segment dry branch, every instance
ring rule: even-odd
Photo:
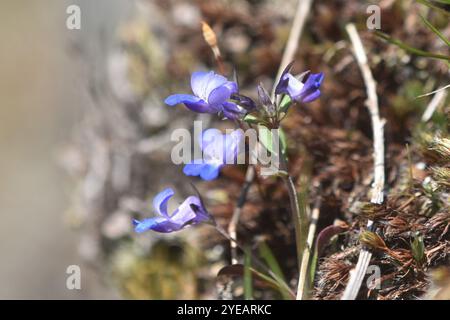
[[[319,198],[312,211],[310,219],[310,223],[305,247],[303,251],[299,279],[297,295],[297,299],[302,300],[306,298],[307,294],[307,278],[309,273],[310,259],[312,250],[314,243],[315,236],[320,213],[320,206],[321,202]]]
[[[299,43],[303,28],[310,11],[313,0],[299,0],[298,3],[296,12],[290,32],[286,47],[284,51],[280,65],[275,80],[272,92],[272,99],[274,99],[276,85],[278,82],[284,69],[294,58]]]
[[[435,94],[430,102],[427,106],[425,111],[422,116],[421,121],[426,122],[431,119],[432,116],[435,111],[445,100],[447,96],[447,92],[444,90],[437,90]]]
[[[245,181],[242,187],[241,192],[228,227],[228,232],[231,238],[237,239],[237,227],[243,207],[245,204],[248,192],[253,181],[255,176],[255,168],[253,165],[249,165],[246,172]],[[237,253],[237,245],[235,241],[230,241],[231,252],[231,256],[232,264],[238,264]]]
[[[370,113],[371,117],[373,133],[374,159],[374,181],[372,187],[371,202],[375,204],[381,204],[384,199],[383,191],[385,182],[384,155],[384,135],[383,131],[384,121],[380,119],[379,113],[378,98],[376,92],[376,84],[369,67],[366,54],[362,43],[354,24],[347,24],[346,29],[352,43],[357,62],[361,71],[366,86],[367,96],[366,105]],[[368,267],[372,254],[366,248],[362,248],[357,263],[356,268],[350,272],[350,278],[341,300],[354,300],[357,296]],[[373,221],[369,220],[367,226],[370,231],[373,225]]]

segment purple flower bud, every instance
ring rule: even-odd
[[[234,100],[237,101],[238,105],[243,107],[247,112],[249,112],[253,111],[256,107],[256,105],[254,101],[250,98],[244,95],[240,94],[234,94],[230,97]]]
[[[261,104],[268,114],[271,115],[275,114],[276,110],[275,106],[270,97],[268,93],[261,83],[257,86],[259,100]]]

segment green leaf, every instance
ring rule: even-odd
[[[291,98],[287,95],[285,95],[281,101],[280,104],[279,111],[282,112],[286,113],[288,109],[292,103],[292,102]]]
[[[449,4],[450,6],[450,0],[433,0],[436,2],[444,4]]]
[[[259,127],[258,125],[258,134],[259,140],[264,147],[270,152],[274,154],[278,154],[279,153],[274,150],[274,138],[271,130],[264,126],[260,125]]]
[[[254,115],[250,114],[247,114],[244,118],[243,120],[248,123],[252,123],[256,124],[261,122],[259,118]]]
[[[280,126],[279,131],[279,135],[281,150],[283,155],[286,155],[287,147],[287,138],[285,133],[284,131]]]
[[[423,0],[418,0],[416,1],[424,5],[429,7],[430,8],[437,10],[445,15],[450,16],[450,12],[449,12],[442,8],[435,5],[429,1]],[[448,0],[437,0],[437,2],[446,3],[447,5],[450,1]]]
[[[399,40],[395,39],[384,33],[383,32],[375,31],[375,35],[391,43],[412,54],[419,56],[450,61],[450,56],[424,51],[410,46],[406,44]]]
[[[412,254],[415,260],[420,264],[422,264],[424,262],[425,256],[425,249],[423,239],[424,238],[419,235],[416,235],[414,238],[413,242],[411,244]]]
[[[269,267],[272,272],[277,276],[277,278],[282,280],[286,283],[285,277],[278,262],[273,254],[273,253],[269,247],[265,242],[261,242],[259,249],[260,256],[262,257]],[[281,294],[285,300],[290,300],[291,298],[290,294],[284,290],[282,284],[279,284],[279,288]]]
[[[267,284],[283,293],[283,296],[287,295],[286,296],[288,300],[295,300],[295,294],[292,293],[289,288],[287,284],[280,279],[275,275],[276,279],[259,271],[255,269],[251,268],[252,273],[257,277],[262,280],[264,280]]]
[[[248,248],[244,253],[244,275],[243,279],[244,285],[244,298],[247,300],[252,300],[253,298],[253,290],[252,277],[251,260],[251,256],[248,251]]]
[[[269,129],[266,127],[261,125],[258,126],[259,134],[259,140],[264,147],[270,152],[276,155],[279,153],[279,149],[281,149],[281,153],[285,156],[287,149],[287,144],[286,135],[281,128],[276,129],[278,133],[274,135],[271,129]],[[274,149],[277,144],[278,146],[277,150]],[[278,144],[276,140],[276,139],[278,139]]]
[[[435,33],[438,37],[442,39],[446,45],[450,47],[450,41],[435,27],[431,24],[431,22],[426,19],[426,18],[419,14],[419,15],[422,20],[431,31]]]
[[[318,259],[318,253],[317,248],[314,248],[313,254],[312,258],[310,262],[309,281],[310,285],[314,283],[316,271]]]

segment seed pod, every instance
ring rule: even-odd
[[[211,27],[206,22],[202,21],[202,30],[203,36],[208,45],[212,48],[217,47],[217,38],[215,33]]]
[[[212,28],[206,23],[206,22],[202,21],[202,29],[203,37],[206,42],[210,47],[213,52],[220,73],[223,74],[225,73],[225,69],[223,63],[220,50],[218,44],[216,35]]]

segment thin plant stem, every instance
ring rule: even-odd
[[[316,231],[320,213],[320,197],[313,208],[312,212],[308,232],[306,245],[305,244],[302,256],[302,260],[300,268],[298,288],[297,297],[298,300],[303,300],[307,298],[310,283],[308,282],[309,274],[311,253],[313,248]]]
[[[375,35],[383,39],[392,44],[396,45],[407,52],[419,56],[443,60],[450,61],[450,56],[447,55],[430,52],[418,49],[410,46],[397,39],[395,39],[384,33],[379,31],[375,31]]]
[[[286,47],[284,51],[280,65],[274,84],[272,91],[272,100],[276,99],[275,98],[275,91],[276,85],[280,79],[283,70],[293,59],[297,50],[304,26],[309,14],[313,1],[314,0],[298,0],[297,8],[292,25]]]
[[[364,47],[354,24],[347,24],[346,29],[353,46],[355,57],[363,77],[364,82],[366,86],[367,96],[366,105],[371,117],[373,135],[374,161],[374,181],[372,187],[371,203],[378,204],[382,204],[384,200],[384,195],[383,191],[385,182],[384,147],[384,120],[380,118],[378,100],[376,89],[376,84],[369,66],[367,57]],[[355,300],[358,294],[371,259],[372,253],[366,248],[362,248],[358,260],[356,267],[350,273],[350,277],[341,299],[342,300]],[[368,231],[373,231],[374,225],[373,220],[368,220],[367,227]]]
[[[228,233],[232,238],[237,239],[237,225],[238,225],[242,210],[245,204],[247,197],[248,192],[250,188],[255,177],[255,169],[254,165],[249,165],[249,166],[246,172],[245,180],[244,184],[241,189],[241,192],[228,227]],[[231,260],[232,264],[238,263],[236,242],[232,241],[230,242],[231,252]]]
[[[294,183],[292,177],[288,173],[287,162],[285,156],[281,154],[280,159],[281,169],[287,173],[283,176],[283,180],[287,188],[290,202],[290,208],[294,225],[295,233],[297,260],[299,271],[299,275],[301,274],[303,249],[305,245],[305,228],[307,225],[307,218],[303,211],[300,208],[300,203],[297,190]],[[299,277],[296,299],[301,300],[301,296],[298,295],[304,291],[300,288],[302,284]]]

